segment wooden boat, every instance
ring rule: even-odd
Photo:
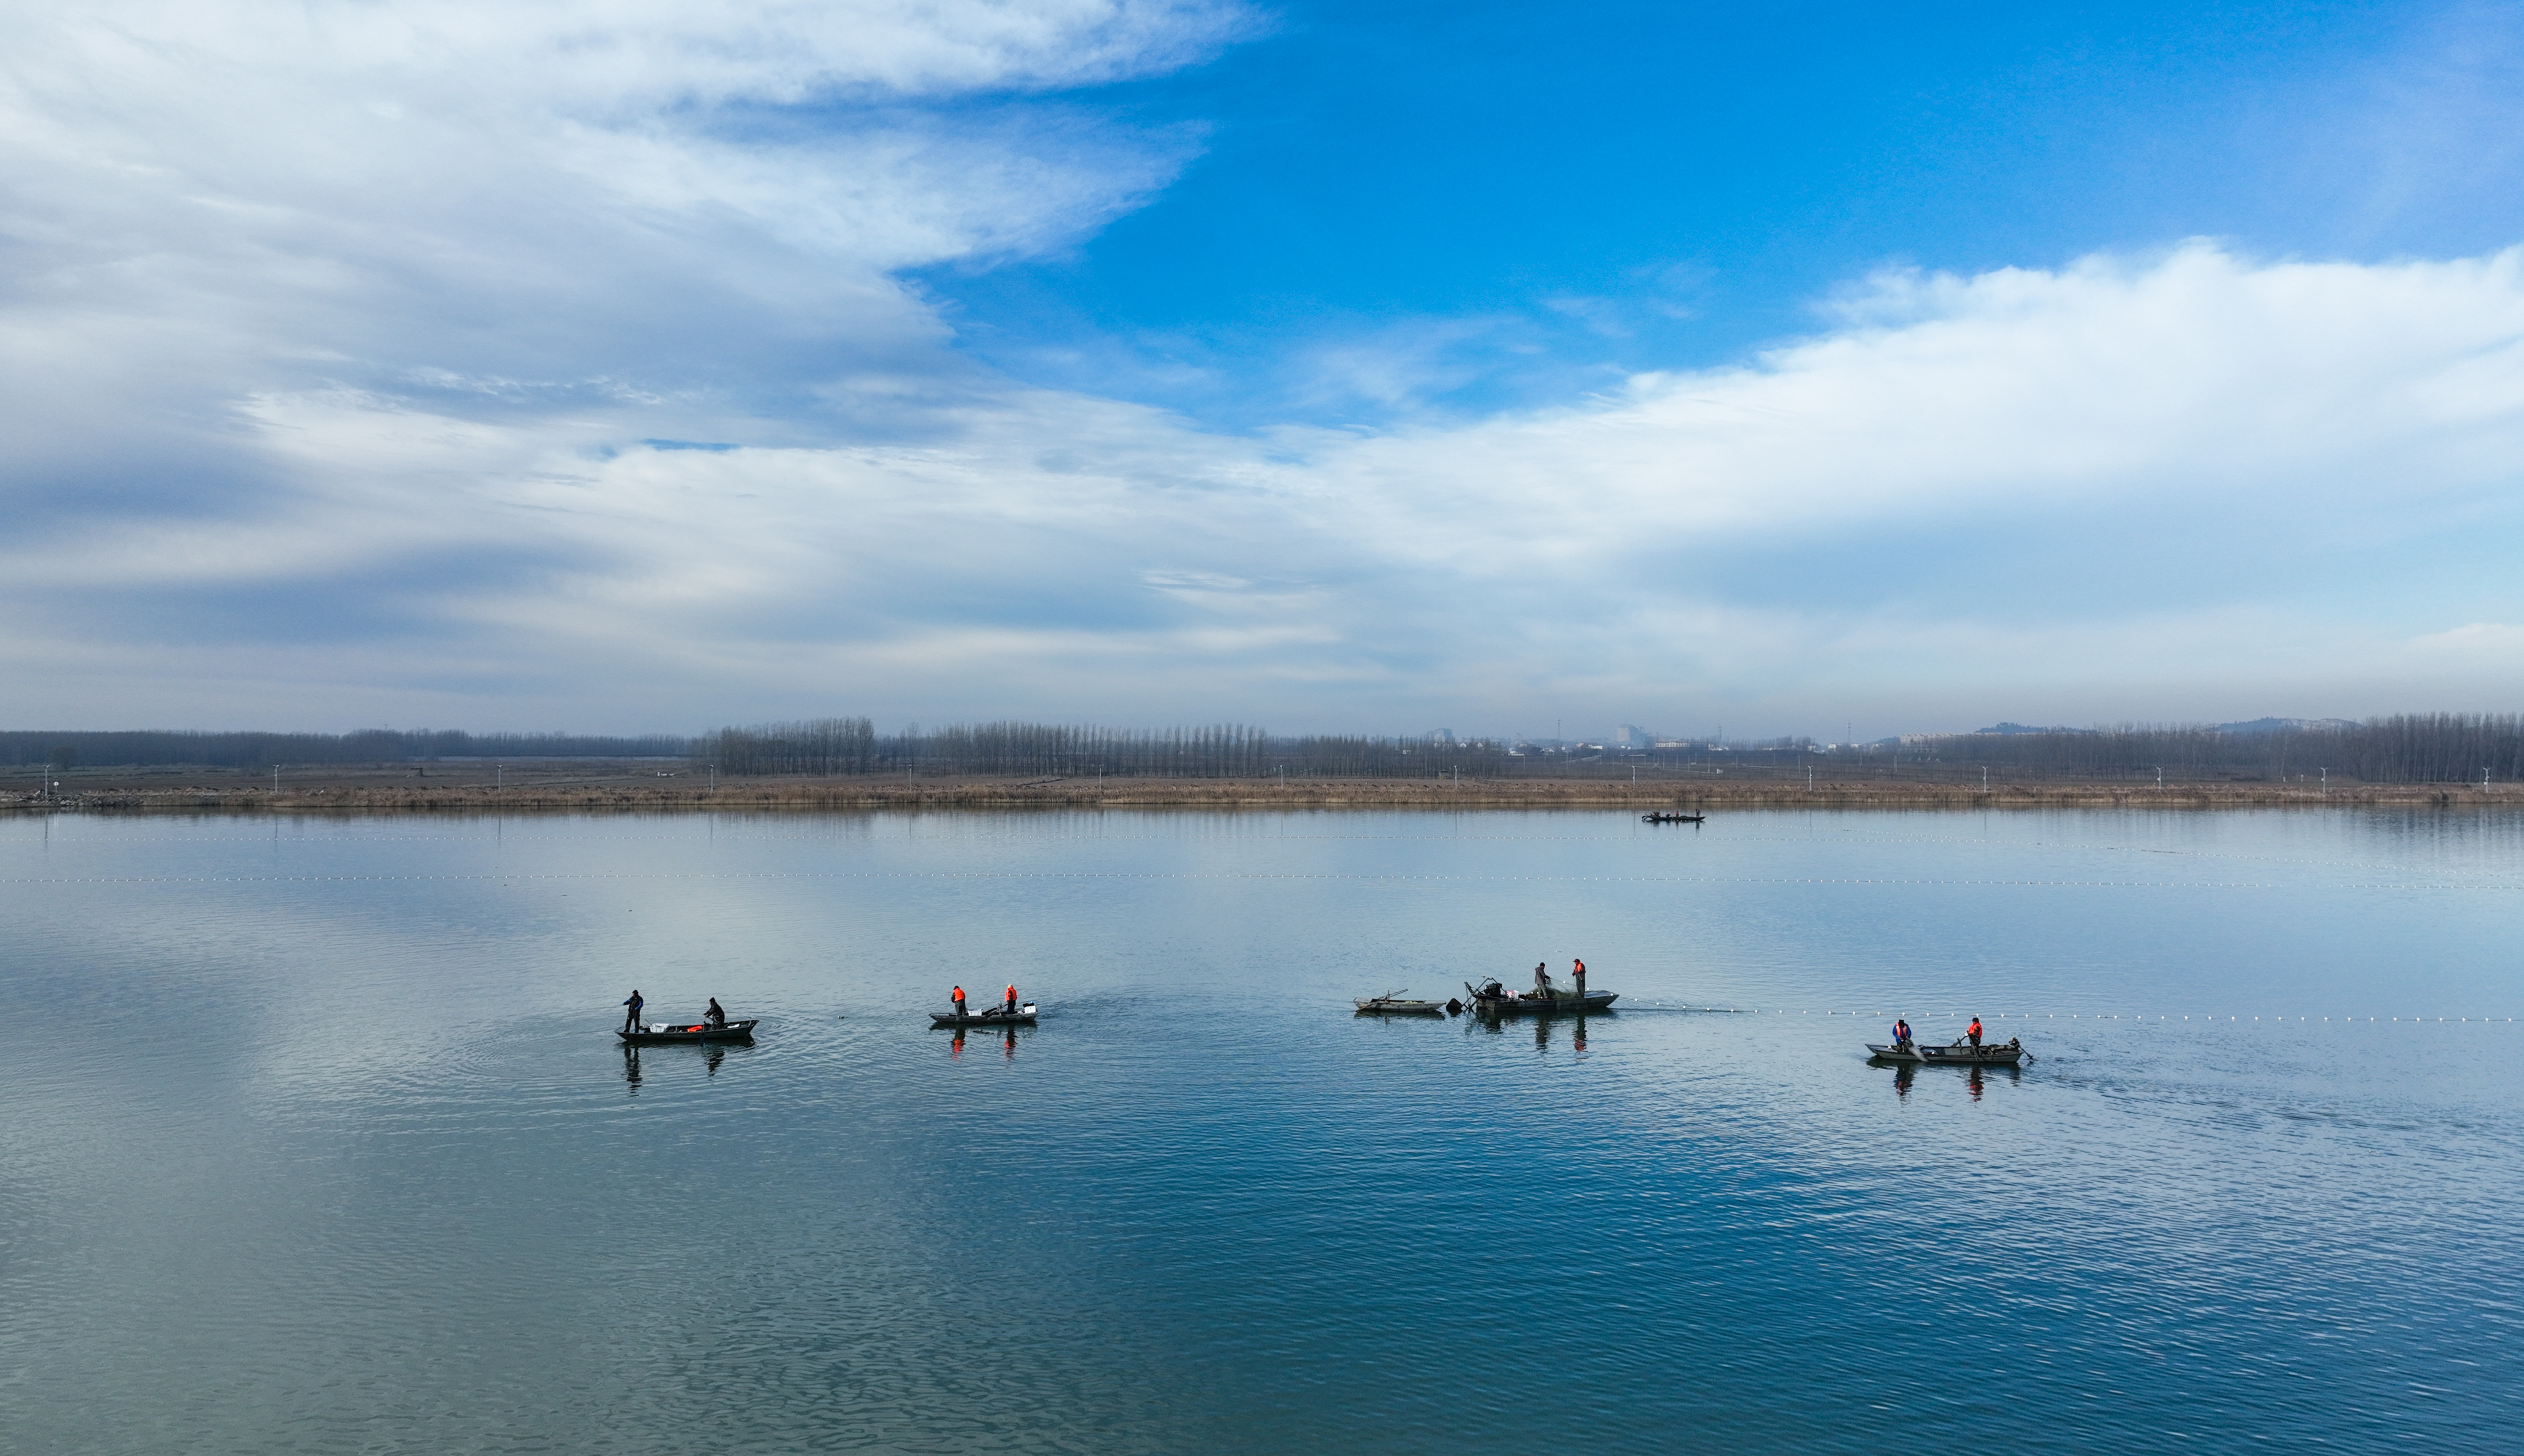
[[[1004,1010],[1002,1005],[995,1004],[984,1012],[960,1015],[955,1012],[932,1013],[933,1029],[944,1027],[965,1028],[1037,1024],[1037,1002],[1022,1002],[1019,1011],[1012,1014]]]
[[[1919,1045],[1916,1048],[1922,1063],[1938,1065],[2017,1065],[2024,1053],[2018,1041],[2012,1038],[2008,1043],[1984,1043],[1976,1048],[1964,1040],[1944,1046]]]
[[[757,1019],[727,1022],[722,1026],[699,1023],[681,1025],[648,1024],[636,1030],[618,1030],[616,1034],[624,1044],[633,1045],[683,1043],[728,1043],[751,1042]]]
[[[1397,992],[1376,997],[1355,999],[1354,1004],[1360,1014],[1410,1014],[1442,1015],[1445,1009],[1443,1002],[1405,998]]]
[[[1571,991],[1555,988],[1545,995],[1506,993],[1495,980],[1485,986],[1477,988],[1471,983],[1465,983],[1472,1008],[1482,1013],[1505,1015],[1538,1015],[1578,1014],[1609,1009],[1618,996],[1617,993],[1590,990],[1582,998]]]
[[[1670,823],[1705,823],[1705,814],[1667,813],[1659,811],[1640,816],[1644,822],[1659,824]]]

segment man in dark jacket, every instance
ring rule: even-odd
[[[627,1032],[638,1030],[640,1014],[645,1002],[641,994],[636,988],[623,1003],[626,1007],[626,1018],[623,1030]]]

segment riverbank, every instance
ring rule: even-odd
[[[136,771],[68,777],[54,794],[23,791],[0,798],[0,812],[256,813],[819,811],[1114,808],[1299,809],[1746,810],[1759,808],[1940,809],[2374,807],[2524,806],[2524,786],[2191,783],[2062,782],[1967,784],[1894,780],[1716,781],[1507,780],[1047,778],[762,778],[710,780],[705,774],[567,771],[486,765],[422,776],[406,767],[284,773],[278,782],[240,782],[244,775]]]

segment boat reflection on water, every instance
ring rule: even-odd
[[[2002,1077],[2013,1083],[2020,1081],[2021,1069],[2011,1063],[1965,1066],[1967,1092],[1972,1100],[1978,1101],[1989,1079]],[[1877,1056],[1869,1058],[1868,1065],[1876,1068],[1890,1067],[1895,1071],[1894,1088],[1898,1097],[1907,1097],[1922,1063],[1908,1059]]]
[[[623,1058],[623,1076],[629,1092],[636,1093],[642,1083],[643,1075],[641,1047],[624,1043],[621,1047]],[[714,1077],[728,1054],[728,1043],[699,1043],[703,1054],[705,1076]]]
[[[1587,1048],[1587,1022],[1584,1014],[1579,1014],[1569,1022],[1573,1035],[1573,1052],[1583,1053]],[[1535,1043],[1537,1051],[1547,1051],[1551,1044],[1551,1033],[1556,1023],[1552,1018],[1542,1017],[1534,1020]]]
[[[1012,1025],[1001,1028],[1001,1042],[1004,1059],[1012,1061],[1018,1045],[1018,1028]],[[963,1027],[956,1027],[953,1032],[949,1045],[950,1059],[959,1059],[965,1046],[967,1033]]]
[[[2021,1071],[2017,1066],[2001,1064],[1985,1068],[1973,1067],[1969,1071],[1968,1086],[1972,1099],[1978,1101],[1986,1080],[2004,1079],[2013,1084],[2020,1081]]]

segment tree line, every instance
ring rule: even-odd
[[[1824,750],[1802,738],[1754,743],[1695,743],[1637,749],[1427,736],[1278,735],[1250,724],[1132,730],[1009,720],[880,733],[864,715],[728,726],[693,738],[374,729],[345,734],[170,731],[0,731],[0,764],[71,766],[200,765],[242,768],[466,758],[683,757],[730,775],[826,776],[906,774],[1071,777],[1090,775],[1193,778],[1622,777],[1633,773],[1780,777],[1809,773],[1960,777],[1984,770],[2049,778],[2134,778],[2286,780],[2322,774],[2379,784],[2524,781],[2524,714],[2427,713],[2247,733],[2181,724],[1945,735]]]
[[[846,717],[724,727],[694,740],[695,760],[729,774],[780,775],[891,774],[1249,778],[1281,774],[1301,777],[1505,776],[1517,763],[1509,745],[1489,740],[1467,742],[1348,735],[1277,736],[1262,727],[1235,724],[1141,730],[1004,721],[878,734],[867,717]]]
[[[335,764],[423,761],[450,758],[621,757],[685,757],[691,741],[679,735],[633,737],[506,733],[474,734],[457,730],[407,730],[373,729],[344,734],[177,731],[45,731],[0,730],[0,763],[56,767],[171,765],[260,768],[280,764]]]
[[[2352,724],[2282,727],[2268,731],[2231,732],[2196,725],[2133,725],[2080,730],[1945,735],[1857,750],[1864,760],[1984,766],[2047,774],[2116,778],[2163,771],[2168,777],[2286,780],[2323,775],[2374,783],[2423,783],[2512,782],[2524,777],[2524,714],[2428,713],[2382,716]]]

